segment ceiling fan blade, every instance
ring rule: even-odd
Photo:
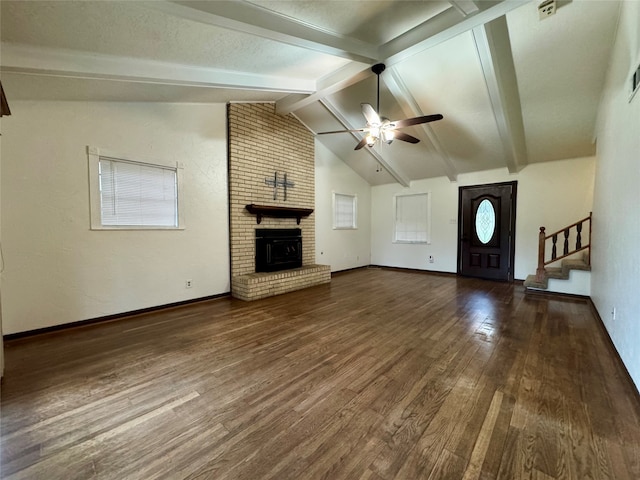
[[[395,139],[401,140],[410,143],[414,144],[419,143],[420,140],[417,138],[400,131],[394,131],[395,137]]]
[[[362,148],[367,144],[366,137],[365,137],[358,143],[354,149],[354,150],[358,150]]]
[[[362,103],[361,105],[363,114],[365,118],[369,124],[380,124],[381,122],[379,115],[371,105],[367,103]]]
[[[434,115],[429,115],[410,118],[402,120],[392,121],[394,122],[390,122],[395,125],[395,128],[401,128],[413,125],[421,124],[435,121],[443,119],[443,116],[440,114],[432,114]]]
[[[317,135],[333,134],[338,133],[360,132],[366,131],[366,129],[361,129],[363,128],[359,129],[341,130],[336,131],[318,132]]]

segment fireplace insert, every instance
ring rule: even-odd
[[[256,241],[255,272],[270,272],[295,268],[302,266],[302,240],[301,229],[255,229]]]

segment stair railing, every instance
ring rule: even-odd
[[[590,249],[592,226],[592,212],[589,216],[582,219],[549,235],[546,235],[544,226],[540,227],[539,237],[538,264],[536,272],[536,281],[544,281],[546,272],[545,266],[581,251],[588,250],[586,257],[587,264],[590,265]],[[583,224],[588,221],[588,234],[587,243],[583,244],[582,238],[583,230]],[[557,241],[560,234],[564,236],[562,254],[558,255]],[[551,248],[550,258],[546,260],[546,246],[549,241]],[[570,238],[573,234],[575,241],[575,248],[570,250]]]

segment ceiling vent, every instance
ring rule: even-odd
[[[538,4],[538,8],[539,16],[540,20],[544,19],[556,13],[556,0],[544,0]]]

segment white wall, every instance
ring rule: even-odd
[[[592,259],[592,299],[618,351],[637,387],[640,387],[640,296],[638,292],[640,281],[640,215],[637,210],[640,205],[640,91],[630,104],[628,85],[631,69],[640,63],[640,2],[623,2],[616,41],[609,69],[605,91],[599,113],[599,120],[594,212],[594,249]],[[616,319],[612,319],[612,309],[616,307]]]
[[[3,339],[2,316],[1,303],[2,280],[2,272],[4,268],[3,254],[2,250],[1,231],[1,177],[0,178],[0,377],[3,377],[4,373],[4,354]],[[2,171],[2,167],[1,154],[2,150],[1,143],[2,137],[0,134],[0,173]],[[1,134],[1,121],[0,119],[0,132]]]
[[[331,271],[337,271],[369,265],[370,261],[371,241],[371,209],[370,185],[358,175],[321,143],[316,140],[315,145],[316,156],[315,161],[316,168],[315,179],[316,263],[331,265]],[[357,195],[357,202],[358,214],[356,230],[333,230],[333,220],[332,192]]]
[[[527,275],[535,273],[537,261],[539,227],[544,225],[549,233],[587,216],[592,208],[595,158],[583,158],[529,165],[517,174],[511,175],[504,169],[493,170],[460,175],[457,183],[451,183],[446,177],[414,181],[408,189],[396,184],[372,187],[372,264],[444,272],[457,272],[457,247],[458,188],[464,186],[511,181],[518,181],[515,266],[514,273],[516,279],[525,279]],[[402,192],[431,192],[432,221],[431,226],[431,245],[393,244],[393,195]],[[429,263],[429,255],[434,256],[434,263]]]
[[[225,105],[195,105],[81,102],[16,102],[11,103],[12,117],[3,123],[2,188],[2,237],[5,268],[2,279],[2,318],[4,334],[8,334],[229,292],[229,261]],[[186,229],[182,231],[90,231],[87,145],[103,148],[132,158],[170,164],[177,161],[184,163],[184,205]],[[185,289],[185,279],[194,281],[191,289]]]

